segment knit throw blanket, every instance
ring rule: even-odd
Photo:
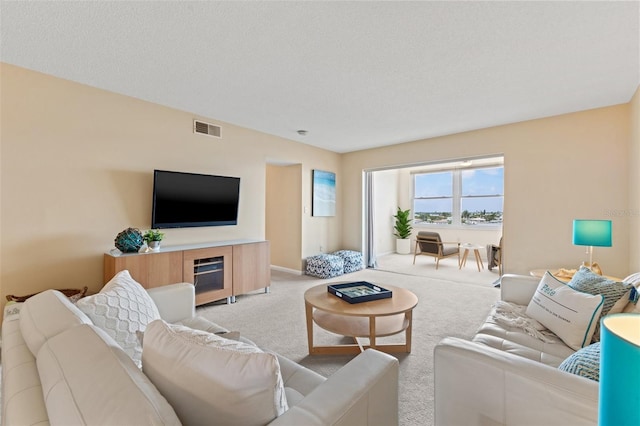
[[[502,301],[497,301],[494,306],[495,310],[493,318],[496,322],[504,326],[516,328],[520,329],[528,335],[546,343],[551,343],[556,341],[550,337],[554,335],[537,321],[525,315],[526,307]]]

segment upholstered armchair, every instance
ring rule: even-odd
[[[416,244],[414,254],[413,265],[417,256],[418,255],[425,255],[434,257],[436,261],[436,269],[438,269],[440,259],[457,255],[458,257],[458,264],[460,264],[460,242],[443,242],[438,232],[419,231],[417,235],[416,240]]]

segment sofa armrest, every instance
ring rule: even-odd
[[[506,274],[501,277],[500,285],[501,293],[501,300],[521,305],[528,305],[540,281],[540,278],[524,275]]]
[[[154,301],[159,311],[161,318],[167,322],[172,323],[195,316],[195,288],[193,284],[189,283],[179,283],[147,289],[148,293]]]
[[[391,426],[398,425],[398,374],[399,364],[397,359],[387,354],[371,349],[367,349],[310,392],[305,398],[271,423],[273,425],[310,426],[319,425],[370,425]]]
[[[450,337],[443,339],[434,349],[435,425],[559,425],[596,425],[598,420],[598,383],[582,377],[561,371],[556,368],[474,342]]]

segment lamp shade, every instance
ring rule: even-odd
[[[601,324],[601,344],[598,425],[605,426],[640,425],[640,314],[613,314],[603,317]]]
[[[612,222],[609,220],[573,220],[573,245],[591,246],[612,247]]]

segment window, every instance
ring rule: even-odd
[[[415,223],[425,222],[430,223],[450,224],[453,210],[453,172],[442,172],[419,174],[414,175],[414,206],[413,211],[415,212],[414,219]]]
[[[504,167],[500,165],[469,168],[456,168],[434,171],[421,171],[413,174],[413,200],[414,224],[418,224],[490,227],[501,226],[503,217],[504,183]]]

